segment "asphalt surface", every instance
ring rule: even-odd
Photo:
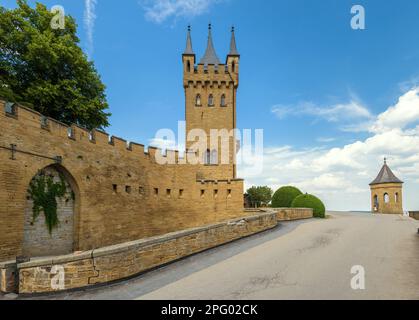
[[[273,299],[415,299],[419,299],[419,237],[417,233],[419,221],[399,216],[375,216],[365,213],[342,213],[332,212],[330,218],[323,220],[315,219],[282,223],[278,228],[201,253],[145,274],[136,278],[108,286],[70,293],[39,297],[35,299],[136,299],[141,300],[164,299],[207,299],[211,300],[238,299]],[[365,272],[365,290],[354,290],[351,286],[351,281],[355,274],[351,274],[351,269],[355,266],[361,266]],[[5,298],[17,298],[13,296]]]

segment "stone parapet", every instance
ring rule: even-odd
[[[211,225],[186,230],[155,237],[97,249],[77,254],[35,260],[17,265],[19,276],[19,294],[49,293],[58,291],[78,289],[94,285],[107,283],[131,277],[163,265],[226,243],[276,227],[277,223],[276,213],[271,212],[259,212],[258,214]],[[62,287],[52,286],[52,282],[59,278],[57,271],[62,270],[64,275]]]

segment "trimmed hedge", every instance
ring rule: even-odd
[[[319,218],[325,218],[325,213],[326,211],[325,206],[321,200],[315,196],[308,194],[303,194],[305,195],[301,195],[294,199],[292,203],[292,207],[295,208],[312,208],[314,217]]]
[[[301,195],[302,195],[302,193],[298,188],[290,186],[286,186],[281,188],[276,191],[272,198],[272,207],[275,208],[290,208],[294,199]]]

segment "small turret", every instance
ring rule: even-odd
[[[233,25],[231,32],[230,53],[229,51],[228,57],[229,56],[240,56],[237,49],[235,37],[235,29]]]
[[[377,177],[370,183],[371,193],[372,212],[376,213],[389,214],[403,214],[403,181],[398,178],[391,170],[387,163],[387,159],[385,157],[384,163]]]
[[[231,30],[231,35],[230,50],[228,56],[227,54],[227,59],[226,64],[228,68],[229,73],[232,75],[235,80],[235,81],[238,86],[239,76],[239,68],[240,54],[238,53],[235,36],[235,30],[234,25]]]
[[[186,48],[182,56],[182,58],[184,66],[184,72],[187,73],[193,72],[195,64],[196,57],[193,51],[191,33],[191,27],[189,24],[187,34]]]

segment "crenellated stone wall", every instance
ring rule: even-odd
[[[84,251],[210,224],[236,218],[243,216],[243,180],[234,178],[230,169],[210,167],[212,171],[217,170],[217,175],[226,179],[213,180],[205,166],[186,164],[177,151],[169,151],[167,155],[163,155],[161,150],[154,148],[145,149],[142,144],[130,143],[97,130],[90,132],[74,125],[70,127],[22,106],[16,106],[12,112],[5,112],[5,101],[0,102],[0,261],[5,261],[27,253],[23,249],[25,234],[25,210],[27,211],[27,192],[30,181],[38,174],[39,170],[52,167],[65,176],[74,193],[73,251]],[[159,165],[156,161],[156,155],[163,157],[175,157],[176,164]],[[49,254],[58,253],[54,248]],[[48,255],[48,251],[41,254]]]

